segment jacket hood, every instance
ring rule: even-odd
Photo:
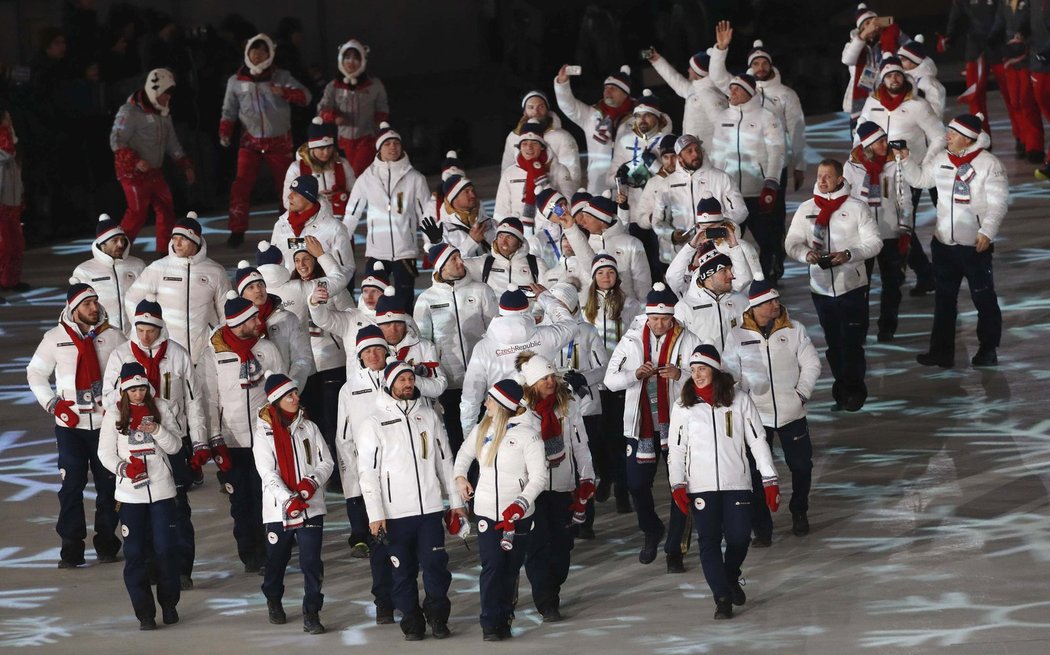
[[[258,75],[266,71],[273,63],[276,50],[276,45],[273,40],[264,33],[261,33],[249,38],[245,45],[244,56],[244,65],[252,75]],[[249,56],[250,47],[258,41],[263,41],[268,46],[269,56],[264,62],[257,66],[251,63]]]
[[[965,155],[970,153],[977,149],[986,149],[991,145],[990,137],[986,132],[982,131],[978,136],[977,140],[967,148],[966,148],[962,154]]]
[[[402,157],[395,161],[391,162],[380,160],[378,150],[370,166],[374,168],[375,174],[385,177],[388,173],[392,178],[395,184],[398,181],[412,169],[411,161],[408,154],[403,152]]]
[[[117,259],[112,257],[106,253],[99,247],[100,245],[96,240],[92,246],[92,255],[95,260],[108,266],[112,266],[118,261],[124,261],[130,249],[130,246],[125,249],[124,257]]]
[[[108,320],[108,314],[105,308],[100,303],[99,308],[99,320],[94,327],[99,332],[103,331],[111,327]],[[68,307],[63,307],[59,319],[60,323],[65,323],[75,330],[79,332],[79,328],[74,320]]]
[[[168,250],[168,256],[175,259],[185,259],[194,264],[198,264],[207,260],[207,241],[202,237],[200,246],[197,253],[187,258],[182,258],[175,254],[172,243],[169,241]]]
[[[353,85],[357,84],[358,80],[364,75],[367,67],[367,60],[369,48],[356,39],[351,39],[339,47],[337,63],[338,69],[343,76],[344,83]],[[352,75],[344,68],[343,60],[345,53],[350,50],[356,50],[360,56],[361,62],[360,68]]]
[[[158,348],[169,339],[169,335],[166,326],[161,328],[160,336],[158,338],[150,348]],[[140,348],[147,349],[147,347],[142,344],[137,333],[134,327],[130,330],[130,336],[129,340]]]
[[[500,343],[518,343],[528,341],[536,334],[536,324],[530,313],[526,315],[518,315],[498,316],[492,319],[486,334],[498,338]]]
[[[290,272],[281,264],[266,264],[257,267],[257,269],[262,276],[266,284],[268,289],[276,289],[290,280]]]
[[[908,72],[908,75],[914,78],[930,76],[936,77],[938,73],[938,68],[933,59],[928,56],[919,64],[915,68]]]
[[[779,316],[774,320],[773,327],[770,333],[771,335],[777,331],[791,326],[791,320],[789,317],[787,307],[781,306]],[[747,309],[743,314],[742,329],[748,330],[761,333],[761,329],[757,322],[751,309]]]
[[[849,183],[844,180],[840,188],[827,194],[821,193],[818,189],[816,183],[814,184],[813,191],[814,197],[819,196],[829,200],[833,200],[850,194],[851,187]]]

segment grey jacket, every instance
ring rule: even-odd
[[[136,93],[129,97],[127,101],[118,111],[110,134],[110,147],[115,152],[123,148],[133,149],[139,159],[146,161],[151,169],[161,168],[165,154],[177,161],[186,157],[174,130],[171,117],[144,108]]]
[[[227,123],[240,123],[245,131],[257,139],[279,137],[287,134],[290,130],[291,110],[289,100],[276,94],[274,90],[274,86],[282,86],[305,95],[305,100],[301,104],[308,104],[312,98],[309,90],[284,69],[274,68],[272,74],[264,79],[257,79],[243,72],[231,75],[228,81],[222,109],[222,122]]]

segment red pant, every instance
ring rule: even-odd
[[[979,112],[984,116],[983,130],[991,136],[989,124],[987,104],[988,67],[985,57],[981,56],[978,60],[967,62],[965,70],[967,89],[960,98],[968,101],[970,114],[975,114]],[[1008,108],[1011,104],[1008,85],[1005,80],[1004,67],[1000,62],[990,67],[992,73],[995,77],[1001,93]],[[1020,138],[1017,127],[1013,125],[1013,119],[1011,113],[1011,122],[1015,138]]]
[[[1042,72],[1031,72],[1031,77],[1034,99],[1040,110],[1044,119],[1050,123],[1050,73]],[[1050,151],[1046,157],[1050,162]]]
[[[355,175],[359,177],[374,159],[376,154],[375,145],[376,139],[374,135],[370,135],[353,139],[339,139],[339,146],[352,169]]]
[[[262,152],[242,147],[238,150],[237,173],[230,192],[229,217],[229,229],[231,233],[242,233],[247,232],[251,194],[257,176],[260,159],[265,159],[271,171],[277,195],[283,205],[283,185],[284,177],[293,160],[291,150],[283,148],[269,150]]]
[[[1026,151],[1042,151],[1044,146],[1043,129],[1038,107],[1036,103],[1029,71],[1026,67],[1018,67],[1006,66],[1000,84],[1005,87],[1003,94],[1006,100],[1015,137],[1023,143]]]
[[[144,225],[149,207],[153,207],[156,226],[156,242],[157,252],[163,256],[166,252],[175,220],[172,194],[162,174],[158,171],[135,179],[120,179],[127,201],[127,209],[120,224],[130,241],[134,241]]]
[[[25,244],[21,223],[22,206],[0,205],[0,287],[13,287],[21,282],[22,268]]]

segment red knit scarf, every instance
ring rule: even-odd
[[[137,430],[143,418],[151,415],[149,408],[144,404],[130,403],[130,415],[127,429],[129,434],[132,430]],[[157,418],[158,417],[153,417],[155,423]]]
[[[147,351],[143,349],[134,342],[131,342],[131,351],[137,362],[144,367],[148,381],[156,392],[160,394],[160,375],[159,364],[165,355],[168,342],[166,339],[160,347],[155,349],[154,355],[151,357]]]
[[[87,336],[80,336],[79,332],[64,322],[61,324],[77,349],[77,357],[75,373],[75,387],[79,412],[83,414],[92,413],[101,397],[96,398],[92,394],[90,402],[81,402],[85,396],[85,392],[101,391],[102,374],[94,340],[97,333],[94,329],[90,331]]]
[[[296,237],[300,236],[308,220],[315,216],[318,212],[320,208],[320,203],[313,203],[310,209],[304,212],[296,212],[289,209],[288,216],[288,221]]]
[[[616,126],[623,117],[632,112],[635,106],[634,98],[628,97],[619,107],[611,107],[603,100],[596,103],[595,107],[606,117],[611,119]]]
[[[983,148],[979,148],[967,154],[960,156],[954,155],[948,151],[947,154],[951,163],[958,169],[964,165],[969,164],[983,151]]]
[[[268,294],[264,303],[258,306],[258,317],[260,321],[260,334],[266,334],[266,322],[277,306],[274,296]]]
[[[819,195],[814,196],[814,201],[819,210],[815,225],[825,227],[829,224],[832,214],[840,208],[849,198],[849,194],[844,194],[837,198],[829,199]]]
[[[523,201],[525,205],[535,205],[535,190],[537,177],[538,178],[547,174],[547,169],[548,155],[546,149],[542,150],[537,158],[532,160],[526,160],[519,152],[516,163],[522,169],[526,172],[526,178],[524,186]]]
[[[221,329],[222,337],[225,342],[237,355],[241,363],[243,364],[254,358],[252,351],[260,336],[256,335],[248,339],[243,339],[237,336],[228,325],[224,325]]]
[[[694,387],[697,397],[710,405],[714,406],[714,388],[713,384],[709,384],[703,387],[697,387],[694,382]]]
[[[908,95],[906,90],[896,96],[892,95],[884,84],[877,89],[876,93],[878,101],[885,107],[887,111],[893,111],[901,105]]]
[[[867,173],[869,185],[878,185],[887,159],[886,155],[879,157],[868,158],[864,148],[859,145],[854,148],[852,155],[854,159],[864,167]]]
[[[291,435],[288,428],[299,412],[289,413],[271,404],[268,409],[272,427],[276,456],[280,475],[288,489],[294,492],[298,488],[299,478],[296,470],[294,452]],[[287,426],[284,421],[288,422]]]
[[[655,434],[655,426],[652,421],[651,400],[644,391],[644,381],[643,383],[643,393],[639,394],[641,421],[641,436],[652,438]],[[657,383],[657,410],[658,418],[661,423],[669,423],[670,403],[669,380],[659,379]],[[666,334],[663,344],[657,356],[656,361],[652,362],[655,367],[665,366],[669,363],[670,354],[682,331],[681,327],[677,324]],[[648,321],[643,326],[642,339],[643,348],[648,352],[651,335]]]
[[[556,393],[537,401],[533,409],[541,418],[541,436],[544,441],[562,435],[562,424],[555,410],[557,395]]]

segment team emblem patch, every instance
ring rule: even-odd
[[[478,520],[478,529],[479,533],[488,531],[489,526],[487,520]]]
[[[630,457],[633,453],[633,448],[631,444],[626,445],[626,456]]]
[[[66,475],[66,471],[64,468],[60,468],[59,471],[61,480],[64,480]]]
[[[267,535],[267,539],[270,544],[276,544],[278,541],[278,535],[274,532],[270,531]]]
[[[694,500],[694,507],[699,511],[703,511],[706,505],[704,498],[699,497]]]
[[[233,485],[228,482],[224,484],[224,488],[226,489],[227,494],[233,494],[234,490]]]
[[[394,568],[399,568],[400,564],[400,563],[399,559],[395,556],[391,555],[390,558],[391,564],[392,564]]]

